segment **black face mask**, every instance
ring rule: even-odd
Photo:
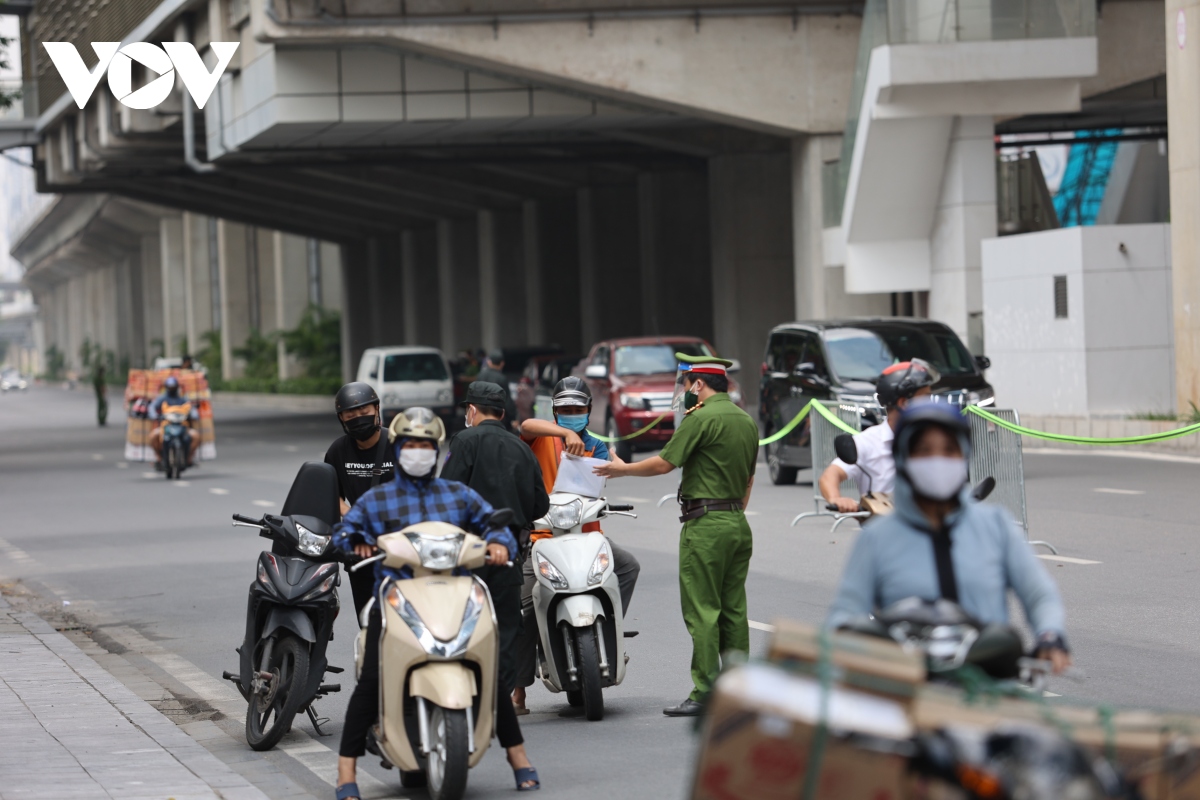
[[[380,428],[376,415],[370,415],[368,416],[359,416],[343,422],[344,428],[350,436],[359,441],[364,441],[372,437]]]

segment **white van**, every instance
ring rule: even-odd
[[[444,357],[438,349],[418,346],[371,347],[362,354],[356,379],[372,386],[381,399],[385,424],[398,412],[413,406],[425,406],[448,421],[454,416],[452,374]]]

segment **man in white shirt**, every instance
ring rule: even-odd
[[[892,451],[895,426],[901,414],[913,399],[929,396],[940,375],[930,364],[920,359],[895,364],[885,369],[876,384],[876,398],[887,411],[887,423],[874,426],[853,436],[858,456],[856,464],[848,464],[836,458],[822,474],[818,483],[822,496],[842,514],[860,511],[859,500],[843,497],[840,493],[840,485],[851,478],[857,483],[860,493],[891,494],[894,488],[895,468]]]

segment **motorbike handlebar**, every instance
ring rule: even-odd
[[[232,519],[237,522],[241,522],[257,526],[261,526],[263,523],[263,519],[256,519],[236,513],[232,515]]]
[[[369,564],[372,564],[383,559],[386,555],[385,553],[381,553],[372,557],[360,560],[358,563],[348,567],[348,572],[355,572]]]
[[[609,504],[606,508],[610,511],[632,511],[635,507],[631,504]]]

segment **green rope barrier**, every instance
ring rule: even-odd
[[[1109,446],[1153,443],[1182,437],[1200,432],[1200,423],[1161,433],[1127,437],[1109,438],[1083,437],[1039,431],[1021,426],[1007,421],[977,406],[966,406],[966,412],[974,414],[998,426],[1018,434],[1046,440],[1067,443],[1100,446]]]
[[[814,401],[810,401],[815,407],[819,414],[836,427],[847,433],[856,434],[860,431],[852,427],[839,418],[822,403]]]
[[[790,422],[778,431],[764,439],[759,440],[758,445],[763,446],[773,443],[786,436],[792,432],[808,414],[812,405],[811,400]]]
[[[614,438],[600,435],[589,430],[585,431],[591,436],[602,442],[609,444],[632,439],[637,437],[649,431],[670,415],[669,413],[663,413],[649,425],[631,434]]]

